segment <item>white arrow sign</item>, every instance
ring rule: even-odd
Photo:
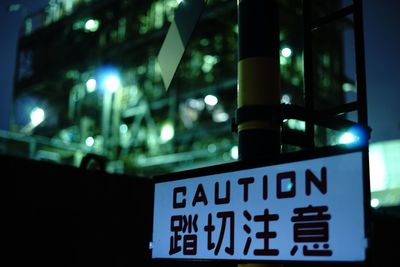
[[[168,31],[158,55],[158,61],[161,71],[163,80],[166,90],[168,90],[175,73],[181,60],[192,33],[205,6],[206,0],[183,0],[179,5],[175,13],[174,19]]]

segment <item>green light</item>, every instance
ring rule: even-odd
[[[342,88],[343,91],[346,92],[353,92],[351,91],[355,92],[356,90],[355,86],[353,84],[349,83],[343,83]]]
[[[280,65],[282,65],[283,66],[288,64],[289,62],[289,61],[286,57],[280,56]]]
[[[294,130],[305,131],[305,121],[298,120],[294,119],[288,119],[287,122],[289,128]]]
[[[204,73],[210,72],[214,66],[214,65],[218,63],[219,59],[217,56],[207,55],[206,54],[203,58],[203,62],[202,69]]]
[[[281,53],[283,57],[287,58],[291,56],[292,54],[292,50],[290,48],[286,47],[282,49]]]
[[[98,29],[100,25],[100,22],[98,20],[92,19],[88,19],[85,23],[84,27],[86,31],[91,32],[96,32]]]
[[[128,126],[125,124],[121,124],[119,128],[120,132],[120,133],[125,134],[128,132]]]
[[[8,10],[10,12],[17,12],[21,10],[21,4],[17,3],[9,5]]]

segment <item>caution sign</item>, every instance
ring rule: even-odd
[[[195,177],[196,171],[186,179],[173,180],[175,174],[167,175],[172,180],[156,183],[155,188],[152,257],[170,259],[210,259],[266,261],[331,261],[360,262],[365,260],[367,242],[365,236],[364,200],[362,158],[360,151],[333,156],[232,171],[225,171],[226,166],[216,167],[206,175]]]

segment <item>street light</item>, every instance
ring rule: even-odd
[[[117,91],[118,87],[119,89],[120,84],[120,80],[118,76],[116,75],[110,75],[106,77],[104,81],[104,85],[106,89],[107,90],[112,93],[116,91]]]
[[[86,89],[88,93],[91,93],[95,91],[96,89],[97,83],[95,79],[94,78],[90,78],[92,79],[87,80],[86,85]]]
[[[218,102],[218,98],[216,96],[212,95],[207,95],[206,97],[205,95],[204,101],[207,105],[211,106],[215,106]]]
[[[163,143],[165,143],[173,139],[175,133],[173,124],[170,122],[165,122],[162,126],[160,136],[162,144]]]
[[[103,92],[103,99],[102,122],[102,135],[104,139],[103,147],[107,152],[107,148],[116,141],[111,138],[115,135],[110,134],[112,130],[115,125],[115,122],[112,115],[115,111],[113,107],[114,103],[115,95],[121,86],[120,74],[117,69],[113,66],[103,66],[98,72],[98,85],[99,89]]]
[[[33,130],[44,121],[45,117],[45,113],[43,109],[39,107],[35,107],[35,108],[31,110],[30,115],[30,122],[24,126],[21,130],[22,133],[27,134],[32,134]]]
[[[292,50],[288,47],[284,47],[281,52],[282,56],[286,58],[290,57],[292,54]]]
[[[340,144],[345,145],[349,147],[352,147],[359,146],[367,144],[369,138],[366,129],[360,126],[357,125],[350,128],[339,137],[338,142]]]
[[[35,127],[37,126],[44,121],[45,117],[45,113],[43,109],[38,107],[36,107],[31,111],[30,116],[32,126]]]
[[[92,19],[88,19],[85,23],[84,27],[85,31],[90,32],[96,32],[98,29],[100,25],[100,22],[98,20]]]

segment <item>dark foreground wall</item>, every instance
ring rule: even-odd
[[[144,262],[148,261],[150,257],[148,246],[151,239],[153,195],[153,186],[150,179],[127,176],[106,174],[98,171],[88,171],[66,166],[0,156],[1,178],[1,183],[4,199],[5,212],[2,212],[3,230],[5,237],[6,250],[1,254],[11,261],[9,266],[132,266],[139,261]]]
[[[186,262],[185,263],[150,261],[149,241],[151,240],[154,187],[152,180],[148,178],[108,174],[98,171],[90,171],[43,162],[0,156],[0,186],[2,194],[1,217],[2,262],[4,266],[110,266],[199,267],[212,266],[225,267],[238,266],[235,262]],[[369,265],[306,263],[301,264],[287,263],[283,266],[332,266],[400,266],[400,227],[399,210],[375,211],[371,220],[373,228],[371,261]]]

